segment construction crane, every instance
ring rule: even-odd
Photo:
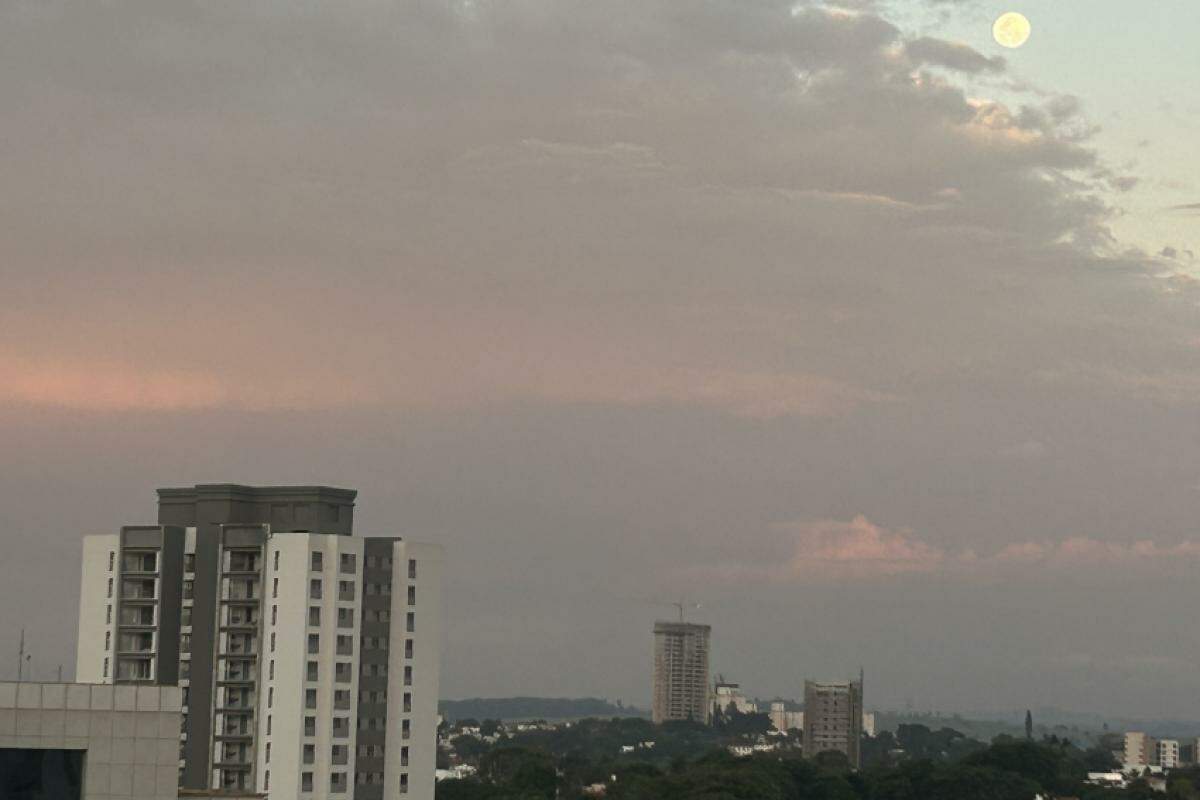
[[[649,601],[656,605],[673,607],[677,609],[680,623],[684,622],[685,609],[699,609],[702,607],[700,603],[689,602],[682,599],[676,602],[660,601]]]

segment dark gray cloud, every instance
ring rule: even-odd
[[[1071,685],[1081,654],[1197,656],[1181,638],[1133,623],[1159,614],[1187,581],[1128,578],[1146,591],[1130,600],[1085,565],[1021,577],[1021,600],[984,585],[896,576],[815,588],[784,582],[732,587],[689,583],[686,576],[735,563],[763,564],[794,553],[796,526],[864,520],[945,553],[998,553],[1024,543],[1155,541],[1164,553],[1192,534],[1200,468],[1194,440],[1199,367],[1195,280],[1111,239],[1112,191],[1127,181],[1096,152],[1083,105],[1075,98],[1031,93],[1012,107],[959,84],[999,64],[950,41],[910,38],[881,12],[761,0],[381,4],[265,1],[260,3],[10,3],[0,10],[0,92],[8,102],[1,152],[0,438],[26,456],[0,466],[0,520],[26,566],[0,593],[12,605],[35,581],[73,584],[78,534],[147,518],[155,484],[211,480],[334,482],[361,488],[363,529],[444,540],[451,552],[446,693],[601,693],[644,702],[646,630],[657,610],[638,598],[703,594],[717,629],[718,666],[762,694],[796,693],[798,675],[868,665],[883,704],[914,694],[961,706],[1060,700],[1134,709],[1160,701],[1150,688],[1130,688],[1103,672]],[[75,599],[66,595],[30,613],[46,663],[69,658]],[[1037,661],[1046,696],[1030,698],[1026,665]],[[842,627],[821,621],[835,607]]]

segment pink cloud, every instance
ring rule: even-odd
[[[950,550],[922,540],[907,529],[889,530],[859,515],[849,521],[827,520],[785,523],[776,527],[791,534],[795,552],[784,564],[727,564],[690,570],[690,575],[726,583],[824,582],[851,579],[883,579],[937,573],[944,576],[979,579],[1046,574],[1060,576],[1114,569],[1127,570],[1137,568],[1160,570],[1181,560],[1200,560],[1200,540],[1186,540],[1173,545],[1162,545],[1146,539],[1127,543],[1103,541],[1084,536],[1073,536],[1060,541],[1027,541],[1008,544],[990,554],[980,554],[972,549]]]

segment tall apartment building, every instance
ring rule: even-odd
[[[857,769],[860,765],[860,752],[863,722],[863,682],[861,678],[857,681],[839,682],[819,682],[810,680],[805,682],[805,705],[803,721],[803,749],[805,757],[812,758],[822,752],[835,751],[845,754],[852,768]]]
[[[363,538],[351,536],[355,492],[327,487],[253,487],[223,484],[159,490],[159,525],[123,527],[117,534],[84,537],[77,681],[95,683],[180,685],[184,699],[180,754],[181,788],[252,790],[283,798],[380,800],[401,794],[433,800],[441,626],[441,547],[393,538]]]
[[[654,684],[652,715],[654,723],[681,720],[690,720],[707,724],[710,722],[711,706],[709,694],[709,652],[710,626],[690,623],[658,621],[655,625]]]
[[[1127,767],[1144,767],[1152,764],[1156,760],[1157,750],[1154,739],[1143,732],[1127,732],[1124,736],[1124,743],[1123,764]]]

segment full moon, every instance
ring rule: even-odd
[[[1025,44],[1031,34],[1031,25],[1028,19],[1020,13],[1014,12],[1008,12],[997,18],[993,26],[993,34],[997,43],[1008,48],[1017,48]]]

